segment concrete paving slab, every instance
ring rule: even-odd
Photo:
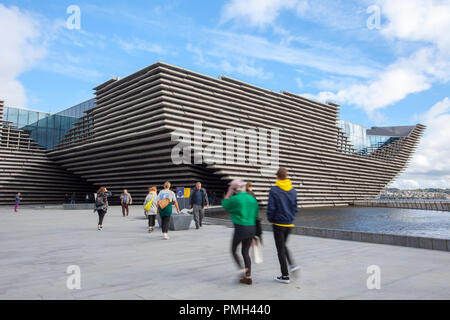
[[[450,256],[448,252],[297,235],[291,235],[288,244],[292,255],[301,268],[300,274],[287,285],[274,282],[273,277],[280,274],[272,232],[264,232],[264,263],[257,265],[253,264],[253,286],[238,284],[236,270],[229,251],[233,229],[219,225],[206,224],[198,231],[192,222],[190,230],[169,232],[170,240],[162,240],[159,227],[153,234],[147,234],[147,224],[140,206],[131,206],[130,217],[122,217],[120,207],[111,207],[105,218],[103,231],[97,231],[97,215],[90,210],[34,209],[24,207],[15,215],[10,208],[0,208],[0,242],[0,299],[207,299],[446,299],[450,299]],[[69,265],[78,265],[81,270],[81,290],[69,290],[65,284],[69,276],[65,271]],[[366,285],[368,277],[367,266],[378,265],[381,271],[381,290],[369,290]]]

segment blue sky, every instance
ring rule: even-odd
[[[0,95],[5,96],[6,104],[50,112],[57,112],[94,96],[92,88],[112,77],[123,77],[157,61],[163,61],[215,77],[225,75],[275,91],[286,90],[320,100],[329,100],[341,104],[341,118],[369,127],[375,125],[407,125],[422,122],[434,128],[422,143],[409,171],[399,181],[396,186],[450,186],[450,152],[446,143],[450,137],[450,133],[444,124],[449,118],[450,41],[449,36],[450,2],[437,0],[359,1],[258,0],[190,1],[40,1],[21,0],[0,2],[0,22],[2,42],[10,43],[11,50],[0,66]],[[80,7],[81,30],[69,30],[65,24],[70,15],[65,11],[70,4]],[[381,23],[378,29],[368,29],[367,22],[374,12],[367,13],[367,8],[374,5],[380,10]],[[439,174],[430,179],[429,171],[439,166]],[[436,137],[442,142],[436,146]]]

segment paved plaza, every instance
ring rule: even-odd
[[[105,218],[103,231],[97,231],[97,214],[90,210],[66,211],[56,208],[43,209],[22,207],[18,213],[14,215],[12,208],[0,207],[0,299],[231,299],[450,299],[450,254],[447,252],[293,235],[287,244],[301,268],[299,276],[288,285],[274,282],[272,278],[280,273],[271,231],[264,233],[264,264],[253,265],[253,286],[239,285],[236,271],[229,250],[233,229],[224,226],[211,224],[213,220],[197,231],[192,223],[190,230],[169,232],[170,240],[162,240],[159,227],[152,235],[147,233],[147,222],[143,218],[141,206],[132,206],[129,217],[122,217],[120,207],[111,207]],[[69,290],[65,284],[69,276],[66,272],[69,265],[78,265],[81,271],[81,290]],[[368,277],[367,266],[376,265],[381,268],[381,289],[369,290],[366,283]]]

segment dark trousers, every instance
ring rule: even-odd
[[[126,212],[126,216],[128,216],[129,212],[129,205],[127,204],[121,203],[122,208],[123,216],[125,216],[125,210]]]
[[[148,226],[150,227],[154,227],[155,225],[155,221],[156,215],[148,215]]]
[[[273,225],[273,233],[277,250],[279,262],[280,264],[282,276],[289,276],[288,265],[293,265],[289,252],[286,246],[287,239],[290,232],[291,232],[291,228],[287,227],[283,227],[275,225]]]
[[[169,228],[170,216],[161,216],[161,223],[162,233],[168,233]]]
[[[246,274],[246,276],[251,276],[251,261],[249,253],[249,250],[251,246],[253,238],[241,239],[240,239],[235,236],[234,235],[232,242],[232,248],[231,246],[232,255],[239,268],[243,269],[242,268],[242,263],[236,251],[239,244],[242,244],[241,249],[241,253],[243,257],[244,263],[245,268],[247,269]]]
[[[200,205],[193,204],[193,212],[195,225],[198,230],[202,225],[202,221],[204,217],[204,215],[205,209]]]
[[[98,212],[99,220],[98,225],[102,225],[103,219],[106,213],[106,211],[100,210],[96,211]]]

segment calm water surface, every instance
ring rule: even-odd
[[[383,233],[437,238],[450,239],[450,212],[444,211],[420,210],[412,209],[369,207],[347,207],[339,208],[331,207],[333,208],[300,209],[295,222],[297,226],[324,228],[379,233]],[[220,216],[224,218],[230,217],[228,213],[215,214],[210,216]],[[260,217],[266,222],[266,215],[265,210],[261,210]]]
[[[403,235],[410,235],[426,237],[450,239],[450,212],[446,211],[440,211],[409,209],[394,208],[366,207],[347,207],[343,208],[300,209],[295,223],[300,226],[305,226],[367,232],[384,233]]]

